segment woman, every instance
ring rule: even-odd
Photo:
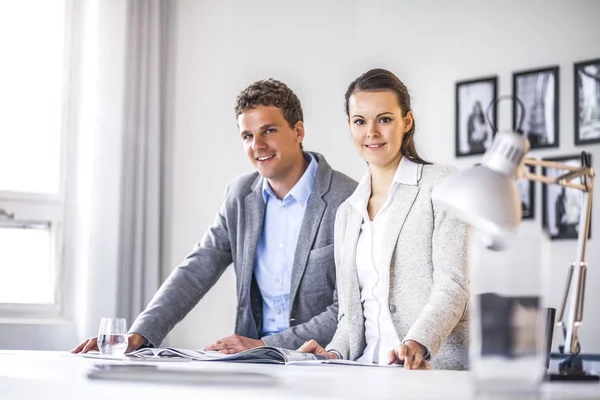
[[[467,367],[468,328],[467,317],[468,283],[466,225],[431,202],[431,189],[452,172],[453,168],[431,165],[418,155],[414,144],[415,123],[407,88],[393,73],[380,69],[374,69],[367,72],[351,83],[346,93],[346,112],[353,142],[360,156],[368,163],[369,167],[356,190],[338,209],[335,230],[335,254],[339,305],[338,328],[326,351],[313,340],[304,344],[299,350],[319,354],[329,358],[341,358],[379,364],[403,363],[406,369],[463,369]]]
[[[489,133],[482,106],[480,101],[476,101],[474,105],[473,110],[468,119],[468,142],[471,153],[484,153],[489,145],[488,144]]]

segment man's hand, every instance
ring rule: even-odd
[[[215,343],[209,346],[205,347],[204,351],[205,350],[219,351],[220,353],[229,354],[233,354],[238,353],[242,351],[258,347],[264,346],[264,342],[261,340],[257,340],[235,334],[229,336],[219,340]]]
[[[323,347],[319,345],[317,341],[312,339],[303,344],[298,350],[298,351],[307,353],[311,353],[325,357],[327,359],[338,359],[338,355],[335,353],[326,351]]]
[[[431,366],[429,362],[423,358],[426,352],[426,348],[416,341],[408,340],[398,348],[391,351],[390,356],[389,364],[403,364],[405,369],[417,369],[430,370]]]
[[[98,351],[97,336],[86,340],[79,345],[75,348],[70,351],[74,354],[81,353],[86,353],[90,351]],[[132,333],[128,335],[128,346],[125,353],[128,353],[134,351],[140,348],[146,341],[144,337],[136,333]]]

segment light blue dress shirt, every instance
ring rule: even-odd
[[[263,179],[262,193],[266,206],[262,233],[258,243],[254,272],[263,300],[263,321],[262,332],[263,336],[274,334],[289,328],[290,308],[290,293],[291,277],[297,242],[304,214],[313,186],[317,170],[317,162],[311,154],[308,167],[298,182],[282,200],[278,199],[272,190],[267,180]]]

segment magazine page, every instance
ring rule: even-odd
[[[240,352],[240,353],[229,355],[219,358],[219,361],[251,362],[256,363],[267,363],[284,364],[286,361],[284,354],[282,352],[283,349],[265,346],[266,347],[259,347]]]
[[[129,353],[124,354],[126,355],[124,356],[129,356],[142,358],[155,357],[160,357],[160,353],[164,351],[166,349],[158,348],[142,348]]]
[[[304,361],[315,361],[320,360],[324,358],[311,353],[307,353],[294,350],[284,349],[277,349],[283,353],[286,362],[289,363]]]
[[[371,363],[367,363],[349,360],[339,359],[320,359],[316,360],[308,360],[291,362],[290,364],[297,365],[324,365],[322,364],[331,365],[341,365],[352,366],[375,367],[381,367],[394,368],[403,367],[401,364],[383,365]]]
[[[199,361],[209,361],[221,359],[229,357],[227,356],[229,355],[214,351],[197,350],[174,348],[168,348],[166,349],[168,356],[177,356]]]
[[[201,361],[213,360],[228,356],[217,352],[197,350],[173,348],[143,348],[127,354],[125,356],[148,359],[149,358],[176,358]]]
[[[263,363],[285,364],[291,362],[295,362],[313,360],[317,360],[319,356],[309,353],[304,353],[293,350],[265,346],[251,349],[234,354],[229,355],[213,351],[209,351],[175,348],[143,348],[127,354],[127,356],[147,359],[170,358],[175,358],[199,361],[225,361],[240,362]]]

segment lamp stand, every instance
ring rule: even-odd
[[[566,381],[579,381],[596,382],[600,381],[600,377],[598,375],[590,374],[583,369],[583,360],[579,354],[569,354],[567,358],[559,363],[559,373],[547,373],[547,380],[551,382]],[[562,346],[560,346],[560,350],[562,350]]]
[[[524,164],[552,167],[565,169],[569,172],[554,179],[532,174],[526,174],[528,179],[540,181],[547,184],[556,184],[581,190],[583,194],[583,211],[580,217],[577,248],[577,261],[570,266],[564,294],[562,301],[557,324],[562,330],[565,342],[565,346],[559,346],[560,353],[566,355],[565,359],[559,363],[559,372],[546,375],[548,381],[600,381],[600,376],[588,373],[583,368],[583,361],[580,354],[580,348],[578,330],[582,324],[587,270],[586,253],[591,217],[593,185],[595,175],[585,159],[584,165],[580,168],[540,160],[526,159]],[[567,324],[564,320],[564,315],[570,290],[574,286],[574,293],[569,304],[569,314]],[[574,184],[569,181],[580,176],[584,177],[584,184]]]

